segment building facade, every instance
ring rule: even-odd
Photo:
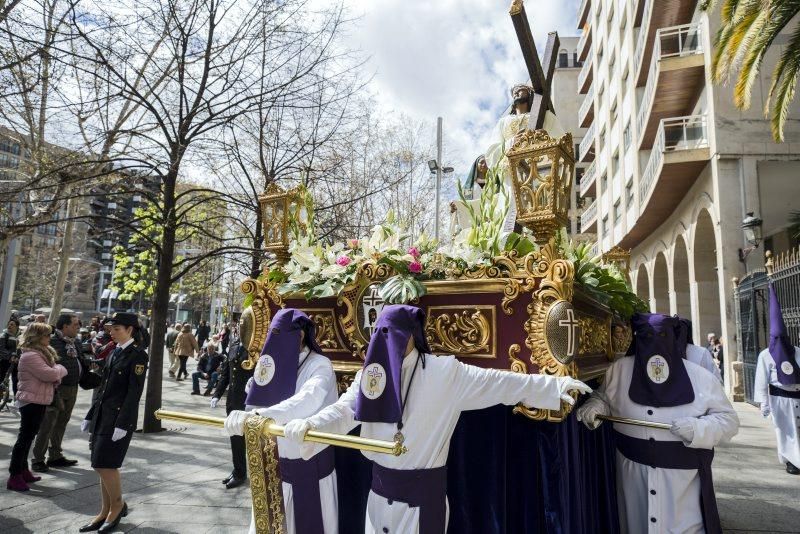
[[[795,102],[786,126],[786,143],[774,143],[763,110],[772,70],[786,36],[770,50],[754,88],[752,109],[741,111],[732,104],[732,87],[711,84],[712,43],[719,26],[719,12],[704,13],[696,0],[583,0],[578,10],[578,28],[582,30],[577,52],[583,64],[578,80],[578,91],[584,98],[578,113],[579,126],[588,128],[580,145],[579,160],[588,164],[578,189],[588,205],[581,217],[581,232],[596,233],[598,252],[606,252],[616,247],[631,251],[631,281],[638,295],[648,302],[652,311],[681,315],[693,320],[695,344],[705,344],[706,333],[714,332],[725,346],[725,382],[732,388],[731,365],[737,351],[732,280],[763,261],[764,249],[785,250],[792,245],[786,230],[794,196],[800,193],[800,142],[799,103]],[[749,211],[763,218],[764,244],[755,250],[745,239],[741,224]]]

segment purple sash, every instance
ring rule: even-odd
[[[659,441],[634,438],[614,430],[616,447],[621,454],[630,460],[653,468],[674,469],[697,469],[701,483],[700,504],[706,534],[721,534],[722,530],[714,491],[711,467],[714,454],[713,449],[698,449],[686,447],[681,441]]]
[[[334,453],[332,447],[327,447],[309,460],[279,458],[280,476],[282,481],[291,485],[293,492],[293,505],[296,533],[324,533],[322,510],[320,496],[319,481],[330,475],[334,470]]]
[[[373,462],[371,490],[376,494],[388,500],[391,505],[392,500],[404,503],[411,507],[419,507],[419,534],[443,534],[446,529],[446,500],[447,470],[446,466],[429,469],[400,470],[387,468]],[[376,529],[389,527],[391,525],[375,525]],[[395,532],[390,528],[389,532]]]

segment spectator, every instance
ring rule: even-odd
[[[714,342],[716,338],[716,334],[710,331],[707,335],[707,349],[713,356],[714,348]]]
[[[11,368],[16,365],[19,355],[17,336],[19,332],[19,321],[16,317],[12,315],[8,322],[7,327],[0,336],[0,388],[3,388],[6,376]]]
[[[201,347],[203,347],[205,343],[209,338],[210,332],[210,328],[207,324],[205,320],[203,320],[198,327],[196,333],[198,345]]]
[[[208,397],[216,384],[219,376],[218,371],[223,359],[219,353],[217,345],[213,343],[208,343],[205,353],[201,357],[198,364],[197,369],[192,375],[193,389],[191,395],[200,395],[199,382],[201,378],[208,381],[207,386],[203,395]]]
[[[104,318],[102,321],[102,329],[95,337],[92,343],[94,355],[95,359],[104,362],[113,351],[115,349],[116,345],[110,334],[111,327],[108,323],[108,319]]]
[[[96,316],[92,316],[91,322],[89,328],[91,332],[99,332],[104,329],[101,323],[100,317]]]
[[[46,323],[46,316],[43,314],[36,314],[34,317],[34,322],[37,323]]]
[[[180,332],[180,324],[173,324],[168,330],[165,339],[165,347],[167,348],[170,362],[169,372],[169,376],[174,378],[179,367],[179,361],[174,352],[174,348],[175,342]]]
[[[86,365],[81,354],[82,348],[76,337],[79,330],[79,318],[72,314],[61,314],[58,318],[50,343],[51,348],[57,353],[59,363],[67,369],[67,375],[63,378],[55,393],[53,403],[47,407],[34,444],[32,454],[32,470],[38,472],[47,472],[50,467],[70,467],[78,464],[77,460],[64,458],[61,446],[64,434],[76,401],[82,369]],[[44,461],[49,446],[48,461]]]
[[[176,356],[180,359],[180,366],[175,379],[179,381],[189,376],[186,368],[186,364],[189,357],[194,357],[198,354],[199,350],[197,342],[191,331],[191,327],[189,323],[185,323],[182,327],[181,331],[176,338],[173,348]]]
[[[27,327],[20,345],[22,352],[18,365],[19,381],[16,398],[21,418],[19,434],[12,450],[7,489],[17,491],[29,491],[28,483],[35,482],[42,478],[33,475],[28,468],[27,457],[48,406],[52,403],[56,386],[67,373],[67,368],[57,363],[58,355],[49,345],[51,332],[48,324],[34,323]]]
[[[220,338],[220,342],[222,349],[222,355],[227,357],[227,351],[230,340],[231,333],[231,329],[228,324],[224,324],[222,331],[219,334]]]
[[[719,338],[715,337],[713,344],[712,354],[714,358],[715,362],[718,366],[720,370],[721,379],[722,379],[724,384],[724,353],[722,344]]]

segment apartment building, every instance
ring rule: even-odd
[[[579,60],[584,62],[578,77],[578,91],[584,98],[578,113],[579,126],[587,128],[579,148],[579,160],[588,164],[578,189],[587,204],[581,218],[581,232],[596,233],[598,253],[617,247],[631,251],[631,280],[637,293],[656,311],[690,317],[694,324],[694,342],[702,344],[708,331],[720,336],[726,351],[726,384],[730,387],[731,361],[736,359],[735,322],[732,279],[763,263],[763,251],[787,249],[791,244],[787,234],[788,216],[800,190],[800,105],[796,101],[787,124],[787,143],[773,143],[763,109],[771,71],[784,41],[776,42],[754,87],[752,109],[743,112],[734,107],[731,88],[711,84],[712,42],[719,25],[719,13],[701,11],[697,0],[582,0],[576,21],[582,32],[577,50]],[[746,240],[741,224],[749,211],[762,218],[764,243],[756,250]]]

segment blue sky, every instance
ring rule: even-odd
[[[375,75],[370,87],[382,109],[405,113],[412,118],[430,123],[432,136],[437,115],[444,117],[445,151],[458,176],[465,173],[476,155],[482,153],[495,122],[509,102],[508,88],[513,84],[527,79],[527,73],[508,12],[511,0],[345,0],[352,14],[360,17],[345,44],[361,50],[371,57],[368,67]],[[577,35],[575,23],[579,0],[527,0],[526,8],[538,50],[542,53],[547,32],[555,30],[562,36]]]

